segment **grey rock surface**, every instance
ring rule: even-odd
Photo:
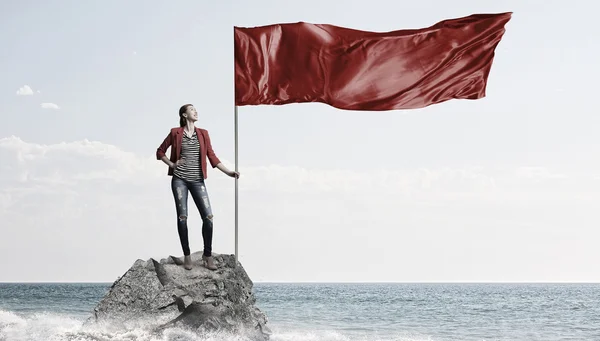
[[[267,316],[255,306],[256,300],[252,291],[253,283],[239,262],[236,262],[234,255],[225,255],[213,254],[218,269],[213,271],[203,267],[201,252],[192,254],[193,270],[185,270],[182,265],[182,258],[170,256],[159,261],[153,259],[145,260],[137,260],[125,274],[114,282],[109,291],[94,309],[94,316],[87,323],[107,323],[114,326],[121,325],[145,323],[153,326],[153,330],[158,333],[172,326],[183,326],[200,332],[207,331],[223,331],[241,334],[255,340],[267,340],[271,333],[267,325]]]

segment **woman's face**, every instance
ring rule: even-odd
[[[198,114],[194,106],[191,105],[186,108],[186,110],[185,115],[187,119],[193,122],[196,122],[198,119]]]

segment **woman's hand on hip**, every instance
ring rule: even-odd
[[[177,162],[171,164],[171,168],[178,168],[176,167],[185,163],[185,159],[180,159],[176,161]]]

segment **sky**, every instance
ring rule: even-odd
[[[253,1],[28,1],[1,1],[0,7],[0,282],[113,282],[137,260],[182,255],[176,228],[176,214],[166,165],[155,159],[155,150],[178,120],[177,111],[183,103],[193,103],[199,112],[198,126],[209,130],[215,152],[228,168],[234,169],[233,72],[233,28],[302,21],[380,32],[429,26],[439,21],[479,13],[513,12],[490,71],[486,97],[476,101],[454,100],[417,110],[377,112],[344,111],[316,103],[279,106],[245,106],[239,108],[239,260],[254,282],[600,282],[598,242],[600,238],[600,121],[596,100],[600,73],[597,17],[599,6],[590,2],[541,1],[359,1],[355,0]],[[234,180],[211,167],[206,181],[215,217],[213,251],[224,254],[234,254]],[[193,204],[189,218],[191,251],[202,250],[201,220]]]

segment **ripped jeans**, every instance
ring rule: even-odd
[[[202,227],[202,233],[204,245],[204,256],[210,257],[212,253],[213,221],[213,216],[208,195],[205,184],[203,180],[193,181],[186,181],[176,176],[172,176],[171,186],[176,206],[177,216],[177,222],[178,232],[184,255],[190,255],[190,250],[188,238],[188,229],[187,225],[188,209],[188,191],[190,192],[195,203],[198,209],[203,222]]]

